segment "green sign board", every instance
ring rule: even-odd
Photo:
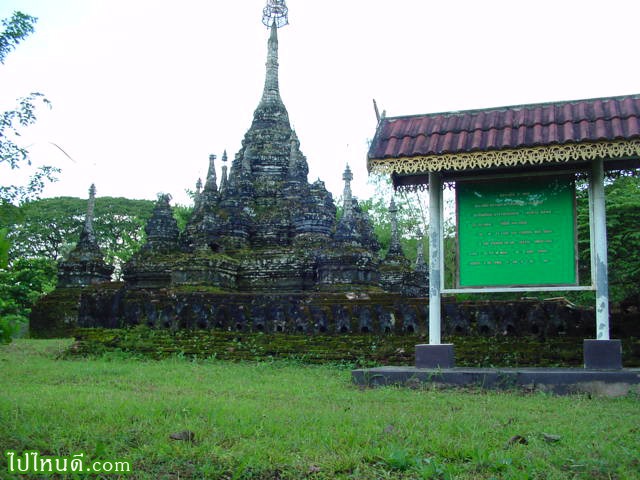
[[[456,183],[457,204],[459,287],[577,285],[575,194],[573,179],[566,177],[529,177],[516,177],[508,180],[462,181]]]

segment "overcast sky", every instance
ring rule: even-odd
[[[39,18],[35,31],[0,67],[0,110],[10,108],[18,97],[33,91],[44,92],[54,107],[40,110],[38,124],[24,133],[35,163],[53,164],[63,170],[59,182],[46,188],[45,196],[68,195],[86,197],[89,183],[96,182],[98,195],[153,199],[158,192],[170,192],[179,203],[188,202],[184,191],[206,174],[209,153],[235,155],[261,96],[264,78],[268,31],[260,22],[265,0],[1,0],[0,17],[8,18],[15,9]],[[374,136],[376,123],[372,99],[391,116],[640,93],[640,62],[638,58],[638,23],[640,4],[637,0],[438,1],[418,0],[288,0],[290,25],[279,30],[281,94],[310,165],[310,181],[320,177],[338,199],[342,189],[341,174],[347,161],[354,171],[354,192],[362,198],[368,195],[366,165],[367,142]],[[6,170],[0,170],[0,183],[13,180]],[[73,160],[62,154],[52,143],[64,149]]]

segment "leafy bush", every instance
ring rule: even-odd
[[[25,317],[18,315],[8,315],[4,316],[0,316],[0,344],[5,344],[10,343],[20,330],[21,325],[26,321]]]
[[[57,265],[53,260],[41,259],[18,259],[9,269],[0,269],[0,342],[5,343],[10,342],[12,337],[20,330],[22,324],[27,322],[33,304],[43,295],[55,289]]]

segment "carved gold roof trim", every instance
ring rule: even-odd
[[[407,175],[441,171],[458,171],[530,165],[555,164],[575,161],[592,160],[598,158],[610,159],[640,156],[640,139],[614,141],[575,143],[570,144],[529,147],[515,149],[495,150],[409,157],[374,159],[369,159],[369,170],[386,174],[394,173]]]

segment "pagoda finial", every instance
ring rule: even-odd
[[[226,148],[223,153],[222,159],[223,165],[222,163],[221,174],[220,188],[221,193],[225,188],[228,180],[226,161],[227,163],[228,159]]]
[[[343,206],[344,211],[343,218],[346,219],[351,219],[353,212],[353,208],[352,193],[350,183],[353,179],[353,175],[348,164],[347,164],[344,172],[342,177],[345,183],[344,187],[343,198],[344,203]]]
[[[278,48],[277,25],[275,22],[271,24],[271,31],[268,42],[268,47],[266,67],[266,74],[264,87],[261,104],[282,104],[279,91],[279,86],[278,69],[279,65],[278,60]]]
[[[265,26],[279,28],[288,24],[288,9],[284,0],[267,0],[267,4],[263,10],[262,22]]]
[[[212,191],[217,191],[217,180],[215,168],[215,163],[216,155],[212,154],[209,157],[209,167],[206,181],[205,186],[205,190]]]
[[[87,235],[93,236],[94,232],[93,229],[93,225],[95,206],[95,201],[96,189],[95,184],[91,184],[89,191],[89,197],[87,207],[87,213],[85,218],[85,222],[84,229]]]
[[[264,87],[260,102],[254,112],[252,130],[263,130],[277,125],[284,129],[290,129],[288,114],[280,95],[279,86],[278,40],[277,29],[286,23],[287,19],[286,14],[287,10],[284,0],[268,0],[264,13],[263,22],[271,28],[268,42],[268,46]],[[253,158],[249,158],[247,164],[243,170],[250,174]]]
[[[87,211],[84,224],[82,228],[76,249],[91,251],[98,251],[99,249],[95,236],[93,222],[95,217],[96,189],[94,184],[92,184],[89,189],[89,197],[87,203]]]
[[[202,182],[201,178],[198,178],[195,186],[196,188],[194,196],[194,208],[197,209],[199,208],[202,192]]]
[[[389,251],[392,252],[401,251],[399,236],[397,216],[398,209],[392,196],[389,204],[388,211],[390,215],[391,231],[391,239]]]

